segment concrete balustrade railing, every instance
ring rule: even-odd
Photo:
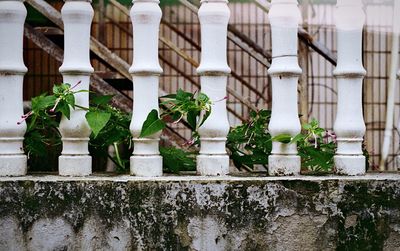
[[[158,0],[134,0],[132,9],[130,13],[133,26],[133,62],[129,71],[132,75],[134,99],[133,110],[133,116],[130,128],[133,136],[134,146],[133,156],[130,159],[130,171],[132,175],[143,176],[162,176],[162,158],[159,152],[159,142],[160,132],[141,139],[140,134],[143,123],[152,109],[159,110],[158,99],[159,76],[162,72],[158,57],[158,50],[159,28],[162,14]]]
[[[14,176],[25,175],[27,171],[27,158],[23,150],[23,139],[26,129],[26,122],[21,122],[18,126],[17,123],[23,113],[23,79],[27,69],[23,61],[23,29],[27,11],[22,1],[18,0],[12,0],[8,1],[0,1],[0,176]]]
[[[395,168],[394,166],[395,171],[400,171],[400,155],[397,155],[395,158]],[[400,79],[400,69],[397,73],[397,79]],[[397,120],[397,125],[399,125],[400,123],[400,119],[398,122]]]
[[[61,11],[64,24],[64,60],[62,65],[59,70],[63,74],[63,83],[69,83],[74,89],[74,91],[85,90],[89,90],[90,79],[90,75],[93,71],[90,61],[90,52],[89,48],[90,42],[90,30],[94,12],[91,4],[91,0],[67,0],[64,5]],[[89,155],[88,146],[89,138],[91,131],[89,126],[85,118],[86,111],[77,107],[75,110],[71,109],[70,119],[63,117],[60,124],[60,132],[62,136],[62,141],[63,147],[62,154],[59,158],[59,174],[65,176],[83,176],[92,174],[92,159]],[[89,107],[89,94],[85,92],[75,94],[75,103],[80,106],[85,107]]]
[[[213,102],[210,115],[203,125],[199,129],[201,144],[200,153],[197,158],[197,173],[201,175],[225,175],[229,173],[229,157],[225,149],[226,137],[229,131],[229,125],[226,106],[226,98],[227,77],[231,70],[227,63],[227,27],[230,16],[230,11],[227,5],[228,1],[224,0],[202,0],[198,14],[201,27],[201,43],[202,47],[201,62],[196,72],[200,75],[201,87],[201,91],[207,95]]]
[[[298,116],[297,97],[297,87],[298,79],[302,71],[298,65],[297,46],[298,42],[297,31],[300,21],[301,16],[298,6],[297,0],[272,0],[269,15],[271,25],[272,39],[272,63],[268,72],[271,77],[272,83],[272,112],[269,127],[269,131],[273,137],[282,134],[290,135],[293,137],[299,133],[301,129],[300,121]],[[285,175],[295,175],[300,174],[301,164],[300,158],[297,154],[297,148],[296,144],[285,144],[278,142],[273,142],[272,153],[269,158],[269,163],[268,170],[269,174],[274,176]]]
[[[362,106],[362,90],[363,78],[366,74],[366,70],[363,68],[362,59],[362,32],[365,19],[365,14],[362,8],[362,0],[338,0],[335,21],[336,19],[338,55],[338,63],[334,73],[337,79],[338,91],[338,103],[336,120],[334,126],[334,130],[337,135],[337,150],[335,158],[334,156],[336,171],[338,174],[351,175],[360,175],[365,174],[366,170],[365,159],[363,155],[362,144],[366,128],[363,117]]]
[[[338,138],[338,149],[335,158],[336,173],[347,175],[360,175],[365,173],[365,158],[362,151],[362,142],[365,131],[361,101],[363,77],[366,73],[362,63],[362,50],[361,45],[362,31],[365,18],[361,0],[338,0],[336,17],[338,44],[338,65],[334,72],[338,83],[338,111],[334,128]],[[227,63],[227,29],[230,13],[227,0],[202,0],[199,14],[202,36],[201,40],[202,48],[201,63],[197,70],[201,80],[201,91],[210,97],[213,102],[211,115],[199,129],[201,144],[200,153],[197,158],[197,172],[201,175],[227,175],[229,171],[229,158],[225,148],[226,138],[229,128],[226,105],[226,95],[227,79],[230,69]],[[130,169],[131,175],[142,176],[162,176],[162,158],[159,152],[159,133],[144,138],[140,137],[142,126],[150,111],[154,109],[158,111],[158,98],[159,76],[162,72],[158,58],[158,48],[159,30],[162,13],[158,0],[134,0],[130,15],[133,25],[133,62],[129,71],[132,75],[134,94],[133,117],[130,127],[133,136],[134,148]],[[23,26],[27,11],[20,0],[0,1],[0,172],[0,176],[26,175],[27,159],[23,152],[22,142],[26,127],[25,121],[18,126],[19,116],[23,114],[22,95],[23,76],[27,70],[24,65],[22,56]],[[297,105],[297,83],[301,70],[298,64],[297,49],[297,31],[300,20],[300,13],[297,0],[272,0],[269,16],[272,33],[272,52],[273,58],[269,73],[271,77],[273,94],[272,113],[269,130],[272,135],[287,134],[293,137],[301,131]],[[89,89],[90,75],[93,71],[89,56],[90,27],[94,15],[90,0],[67,0],[62,9],[62,18],[64,23],[65,47],[64,61],[60,69],[64,82],[73,85],[75,91]],[[71,119],[62,118],[60,128],[63,144],[63,150],[59,160],[59,175],[76,176],[91,175],[92,160],[88,151],[88,141],[91,132],[85,118],[86,110],[77,108],[71,111]],[[297,144],[285,144],[274,142],[271,156],[269,158],[269,175],[300,175],[301,160],[297,153]],[[88,93],[83,92],[76,94],[76,104],[85,107],[89,106]]]

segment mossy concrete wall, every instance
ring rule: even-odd
[[[165,177],[154,179],[146,179],[126,176],[110,177],[95,177],[74,179],[55,176],[8,178],[0,178],[0,250],[400,250],[400,175],[368,175],[364,177],[335,177],[269,178],[239,178]]]

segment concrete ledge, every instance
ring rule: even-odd
[[[288,177],[220,177],[175,176],[151,178],[124,176],[107,177],[97,176],[78,178],[50,176],[0,177],[0,250],[338,250],[400,250],[400,174],[369,174],[361,177],[340,177],[336,176],[316,177],[312,176]]]

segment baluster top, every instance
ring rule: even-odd
[[[362,0],[337,0],[337,5],[338,7],[345,6],[361,6],[363,5]]]
[[[337,29],[342,30],[362,30],[366,18],[365,13],[363,9],[363,5],[362,0],[337,0],[337,7],[335,15],[335,21]]]
[[[298,1],[296,0],[272,0],[271,3],[271,5],[278,4],[294,4],[298,5]]]
[[[200,3],[227,3],[230,1],[226,0],[201,0]]]
[[[135,3],[143,3],[144,2],[155,3],[159,4],[161,2],[158,0],[134,0],[132,1],[133,5]]]
[[[77,2],[87,2],[92,3],[92,0],[63,0],[66,2],[74,2],[72,1]]]

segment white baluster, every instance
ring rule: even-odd
[[[338,100],[337,115],[334,127],[337,137],[338,148],[334,159],[337,174],[352,175],[361,175],[365,173],[365,157],[363,156],[362,145],[363,138],[366,129],[363,117],[362,104],[362,88],[363,78],[366,73],[362,63],[362,32],[365,19],[365,15],[362,7],[362,0],[337,0],[336,18],[338,55],[338,63],[334,73],[337,79],[338,91]]]
[[[12,0],[8,1],[0,1],[0,176],[16,176],[25,175],[27,171],[27,158],[23,150],[23,139],[26,129],[25,121],[17,125],[23,112],[23,79],[24,75],[27,71],[23,61],[23,31],[24,23],[27,13],[22,0]]]
[[[272,63],[268,72],[271,77],[272,83],[272,114],[269,126],[269,130],[272,136],[283,134],[294,136],[300,132],[301,127],[298,115],[297,92],[298,79],[301,73],[301,70],[298,64],[297,49],[298,42],[297,33],[298,28],[301,18],[300,10],[298,8],[297,0],[272,0],[269,16],[272,34]],[[273,142],[273,146],[272,153],[269,158],[269,164],[268,168],[269,174],[274,176],[285,175],[296,175],[300,173],[301,167],[301,162],[300,158],[297,154],[297,144],[285,144],[277,142]]]
[[[226,95],[227,79],[228,75],[231,71],[227,63],[227,27],[230,15],[230,11],[227,5],[228,1],[222,0],[203,0],[198,13],[201,26],[201,42],[202,48],[201,63],[196,72],[200,75],[201,85],[201,91],[207,95],[213,102],[211,113],[209,117],[199,129],[201,144],[200,154],[197,158],[197,172],[201,175],[225,175],[229,173],[229,159],[225,147],[226,137],[229,130],[229,125],[226,106]]]
[[[400,41],[399,37],[400,33],[400,17],[398,14],[400,10],[400,1],[394,1],[393,6],[392,34],[392,38],[390,58],[390,67],[388,73],[389,77],[386,88],[386,116],[384,136],[383,141],[381,147],[381,157],[379,167],[380,171],[385,171],[386,167],[386,162],[389,155],[393,134],[393,128],[394,116],[396,88],[397,77],[396,75],[398,70],[399,64],[399,55]],[[389,166],[387,170],[396,170],[397,159],[393,167]]]
[[[115,172],[117,169],[117,167],[114,161],[109,158],[107,158],[106,167],[106,172]],[[108,152],[109,156],[114,157],[116,156],[116,151],[113,145],[109,145],[111,146],[108,146]]]
[[[134,53],[132,66],[129,71],[132,75],[134,90],[133,118],[130,127],[133,136],[134,146],[134,150],[133,155],[130,159],[130,171],[132,175],[143,176],[162,176],[162,158],[159,152],[159,142],[160,132],[145,138],[139,138],[143,123],[146,119],[150,111],[154,109],[158,111],[158,99],[159,75],[163,72],[159,64],[158,55],[158,50],[159,28],[162,14],[158,0],[134,0],[130,14],[133,25],[133,39]]]
[[[395,163],[394,170],[396,171],[400,171],[400,155],[398,155],[395,157],[395,161],[394,165]],[[397,79],[400,79],[400,69],[397,73]],[[399,128],[400,122],[400,120],[398,120],[397,123],[397,128]],[[399,142],[398,144],[400,144]]]
[[[62,9],[62,17],[64,24],[64,60],[62,65],[59,70],[62,74],[64,83],[69,83],[72,87],[80,81],[81,83],[73,89],[76,91],[81,90],[88,90],[90,82],[90,75],[93,71],[90,61],[89,53],[90,39],[90,30],[94,12],[91,6],[91,0],[85,0],[78,1],[74,0],[67,0]],[[60,125],[60,130],[62,137],[63,147],[62,154],[59,158],[59,174],[65,176],[81,176],[90,175],[92,171],[92,159],[88,151],[88,142],[91,131],[85,118],[86,111],[78,108],[75,110],[71,109],[71,116],[69,120],[63,116]],[[89,97],[87,92],[75,94],[76,104],[85,107],[89,107]]]

